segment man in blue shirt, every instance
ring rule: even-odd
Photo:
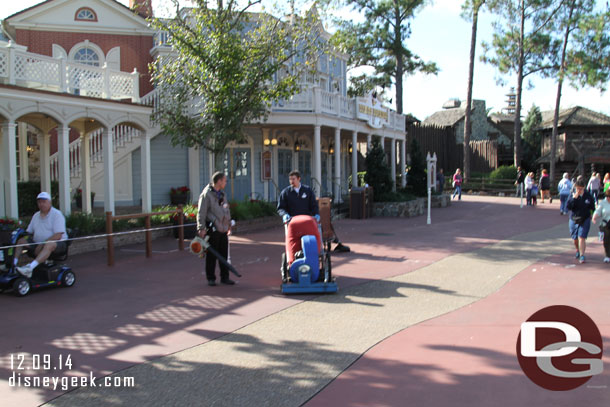
[[[308,185],[301,184],[301,177],[299,172],[295,170],[290,172],[289,177],[290,186],[286,187],[280,194],[277,209],[278,213],[282,218],[284,223],[288,223],[293,216],[302,215],[307,215],[315,217],[318,222],[320,222],[319,210],[316,198],[312,189]]]

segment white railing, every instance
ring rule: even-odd
[[[110,99],[130,99],[134,102],[139,102],[139,74],[135,68],[133,73],[111,70],[106,66],[98,67],[70,62],[63,58],[54,58],[25,51],[24,47],[15,45],[10,41],[8,44],[0,44],[0,82],[20,86],[59,92],[64,92],[94,97]]]
[[[124,147],[133,141],[133,139],[139,137],[139,130],[128,126],[121,125],[115,127],[112,132],[113,138],[113,152],[116,153],[120,147]],[[103,129],[99,129],[90,133],[89,140],[90,167],[94,167],[98,163],[103,162]],[[69,160],[70,177],[79,177],[81,174],[81,158],[82,140],[79,138],[70,143],[68,156]],[[59,177],[59,160],[57,152],[50,156],[51,174],[51,179],[56,181]]]
[[[294,95],[290,99],[278,101],[271,106],[271,112],[304,112],[321,113],[356,120],[356,99],[345,97],[337,93],[333,93],[325,91],[317,87],[303,87],[301,92]],[[390,110],[388,120],[388,128],[405,132],[405,116]],[[153,114],[157,111],[159,104],[162,103],[159,92],[155,89],[146,95],[142,97],[140,103],[153,107]]]

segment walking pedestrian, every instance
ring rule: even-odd
[[[600,226],[599,227],[600,231],[603,235],[603,242],[605,253],[604,263],[610,263],[610,188],[604,192],[604,199],[599,202],[599,206],[594,213],[592,221],[597,224],[597,220],[601,218]]]
[[[459,200],[461,200],[461,191],[463,178],[461,174],[461,169],[457,167],[456,171],[453,176],[453,182],[454,192],[452,196],[453,200],[457,194]]]
[[[576,251],[576,257],[580,263],[585,263],[586,239],[589,232],[591,221],[591,215],[595,208],[595,201],[591,194],[585,190],[585,183],[584,179],[578,179],[575,184],[575,190],[568,200],[567,205],[568,210],[572,211],[569,222],[569,229]]]
[[[443,192],[445,182],[445,178],[443,168],[440,168],[437,174],[438,190],[439,194],[442,194]]]
[[[558,189],[560,200],[560,215],[568,215],[567,203],[572,189],[572,183],[567,172],[564,172],[562,180],[558,184]]]
[[[533,172],[529,172],[526,176],[524,182],[524,184],[526,192],[526,202],[527,206],[532,204],[532,188],[534,184],[534,174]]]
[[[526,174],[525,173],[521,167],[517,167],[517,177],[515,183],[515,184],[517,188],[516,192],[516,196],[520,196],[523,190],[524,182]]]
[[[591,195],[592,195],[595,200],[596,204],[597,203],[597,199],[599,192],[601,181],[596,172],[591,173],[591,177],[588,182],[587,189]]]
[[[213,174],[211,183],[206,186],[199,197],[197,223],[198,234],[202,239],[207,234],[209,237],[209,244],[213,248],[222,256],[226,259],[228,256],[228,235],[230,232],[231,218],[229,205],[225,198],[224,189],[227,183],[226,175],[222,172],[217,172]],[[208,286],[216,286],[216,277],[215,272],[217,257],[211,253],[207,253],[206,258],[206,274]],[[218,261],[220,269],[220,283],[228,285],[232,285],[236,283],[229,278],[229,271],[227,266]]]
[[[610,190],[610,173],[606,173],[604,177],[603,184],[603,190],[604,194],[609,188]]]
[[[550,186],[551,184],[549,175],[547,170],[543,168],[541,177],[539,183],[539,187],[541,195],[541,203],[545,203],[544,202],[545,197],[548,197],[549,201],[549,203],[552,203],[552,198],[550,192]]]

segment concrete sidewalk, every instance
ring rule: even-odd
[[[480,301],[496,292],[519,273],[537,262],[570,250],[565,217],[559,217],[556,205],[519,209],[517,200],[509,199],[465,197],[464,201],[447,209],[435,211],[435,225],[425,226],[425,219],[398,220],[377,219],[361,222],[345,221],[338,224],[338,231],[356,252],[336,258],[334,269],[340,277],[340,292],[336,295],[308,299],[266,310],[268,316],[252,321],[226,335],[172,354],[122,370],[116,375],[135,378],[136,389],[77,389],[54,400],[48,405],[103,405],[130,406],[151,405],[298,406],[311,399],[311,404],[368,405],[406,405],[404,394],[397,391],[398,396],[384,401],[385,392],[375,393],[378,389],[393,389],[380,380],[367,387],[372,395],[369,399],[354,390],[349,374],[360,362],[345,370],[376,344],[381,347],[403,333],[419,329],[422,321],[434,321],[437,316],[464,313],[488,300]],[[428,393],[426,371],[406,370],[405,380],[421,384],[421,395]],[[407,341],[394,350],[397,354],[415,352],[424,360],[427,355]],[[526,303],[540,293],[524,291],[514,301]],[[602,284],[592,286],[588,297],[593,298],[607,288]],[[386,358],[398,369],[407,363],[390,355]],[[259,247],[270,243],[263,238],[244,244]],[[192,334],[211,337],[210,332],[193,330],[191,325],[186,329]],[[485,307],[482,315],[497,315],[497,309]],[[343,375],[316,397],[310,399],[344,371]],[[361,379],[367,377],[366,365],[356,376]],[[439,337],[447,337],[451,332],[436,332]],[[422,405],[425,399],[415,400],[413,405]],[[600,328],[607,337],[607,325]],[[586,265],[594,270],[604,266]],[[269,297],[263,296],[260,301],[266,302]],[[515,333],[510,350],[514,349]],[[605,301],[596,304],[600,309]],[[426,334],[420,340],[426,342]]]

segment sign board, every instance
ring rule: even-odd
[[[360,97],[356,98],[356,112],[357,118],[367,122],[370,127],[378,129],[388,125],[389,119],[389,109],[383,106],[379,100],[371,94],[365,97]]]
[[[264,181],[271,180],[272,178],[272,155],[270,151],[264,151],[261,156],[261,161],[262,159],[261,166],[262,170],[261,172],[262,180]]]
[[[437,173],[436,166],[437,168],[437,157],[435,152],[432,157],[428,152],[426,159],[427,163],[427,172],[428,188],[432,188],[436,189]]]

